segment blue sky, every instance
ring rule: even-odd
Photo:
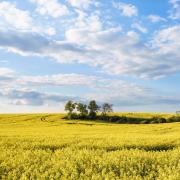
[[[90,100],[95,99],[100,104],[104,102],[113,103],[115,111],[119,111],[174,112],[180,109],[180,16],[180,0],[156,0],[158,1],[136,0],[59,0],[2,0],[0,3],[0,88],[0,113],[19,112],[59,112],[64,110],[63,106],[67,100],[81,101],[86,103]]]

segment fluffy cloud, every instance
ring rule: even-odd
[[[12,70],[12,69],[4,67],[0,67],[0,74],[1,78],[3,76],[10,77],[8,76],[13,76],[15,73],[16,72]]]
[[[22,105],[41,106],[47,104],[56,104],[63,103],[69,100],[80,101],[86,102],[95,98],[100,104],[104,102],[109,102],[114,104],[114,106],[130,106],[151,105],[156,104],[160,105],[167,104],[175,105],[179,104],[180,99],[179,97],[158,95],[150,89],[139,86],[132,83],[127,84],[127,83],[121,81],[113,80],[108,84],[101,82],[102,84],[98,86],[97,90],[92,93],[81,94],[81,97],[74,96],[63,93],[63,95],[59,93],[44,93],[40,91],[24,88],[4,88],[0,90],[0,96],[9,100],[10,100],[10,104],[18,105]]]
[[[109,92],[110,93],[94,94],[90,94],[86,95],[87,99],[94,99],[99,100],[97,101],[101,103],[106,102],[110,102],[116,107],[120,107],[118,106],[125,107],[129,107],[134,106],[136,110],[138,107],[135,106],[139,106],[160,105],[179,105],[180,97],[174,96],[164,96],[162,95],[160,96],[156,94],[147,94],[143,92],[139,93],[135,93],[129,92],[125,94],[119,93],[112,94]],[[136,90],[135,88],[134,90]]]
[[[170,12],[170,18],[175,19],[180,19],[180,0],[171,0],[168,2],[170,2],[172,6],[172,10]]]
[[[32,19],[28,11],[21,10],[16,8],[15,4],[9,3],[11,2],[3,1],[1,2],[0,3],[0,24],[4,26],[6,25],[6,29],[7,27],[8,29],[9,25],[14,27],[15,28],[25,30],[30,29],[32,25]]]
[[[114,3],[114,7],[115,7],[120,10],[122,15],[125,16],[130,17],[139,15],[138,14],[138,9],[136,8],[137,7],[131,4],[128,4],[120,2],[118,3]]]
[[[44,37],[40,35],[32,33],[22,33],[18,34],[15,32],[11,32],[7,33],[2,31],[0,31],[0,47],[2,47],[6,48],[10,51],[21,54],[22,55],[32,55],[43,56],[53,58],[57,60],[58,62],[63,63],[68,63],[76,61],[77,62],[82,63],[86,63],[83,61],[91,62],[92,58],[94,58],[99,53],[95,50],[82,47],[79,45],[71,42],[65,41],[56,41],[47,39]]]
[[[117,79],[111,79],[95,76],[91,76],[80,74],[60,74],[40,76],[24,76],[16,74],[11,69],[1,68],[0,82],[2,89],[0,89],[0,96],[10,101],[10,104],[19,105],[23,105],[40,106],[51,103],[55,104],[63,103],[70,99],[77,101],[82,101],[86,102],[92,99],[96,99],[100,103],[106,102],[110,102],[114,104],[114,106],[131,106],[144,105],[163,104],[167,104],[178,105],[180,98],[178,97],[170,96],[166,96],[161,93],[161,96],[157,95],[158,93],[153,89],[139,85],[129,82],[122,81]],[[87,87],[88,91],[81,94],[81,98],[70,94],[65,92],[63,95],[59,93],[45,93],[40,91],[41,87],[49,87],[48,89],[59,86],[57,87],[61,87],[74,86]]]
[[[12,70],[8,68],[2,67],[0,67],[0,84],[1,88],[4,88],[9,86],[9,83],[14,82],[14,80],[15,72]]]
[[[142,24],[135,22],[137,23],[133,23],[132,26],[132,28],[134,28],[138,30],[143,33],[147,33],[148,32],[146,28],[141,25]]]
[[[29,11],[22,10],[17,8],[16,4],[11,3],[9,2],[3,1],[1,2],[0,3],[0,26],[1,24],[0,30],[12,30],[16,29],[17,31],[30,32],[34,32],[44,34],[51,36],[56,34],[56,30],[52,27],[46,26],[43,27],[43,26],[36,25],[36,24],[30,14]]]
[[[70,96],[66,96],[54,93],[43,93],[35,90],[25,89],[20,89],[22,90],[16,89],[5,89],[3,90],[4,91],[0,90],[0,96],[7,98],[11,100],[11,104],[20,105],[27,105],[38,106],[43,105],[47,103],[60,103],[65,102],[71,99],[73,100],[77,100],[77,97]],[[78,99],[80,99],[79,97]]]
[[[166,21],[166,19],[161,17],[157,15],[149,15],[148,18],[150,21],[154,23],[162,21]]]
[[[77,8],[80,9],[87,9],[93,2],[93,0],[68,0],[68,1],[72,6]]]
[[[81,74],[55,74],[55,75],[37,76],[27,76],[17,77],[15,81],[16,81],[17,84],[25,85],[38,86],[75,86],[86,86],[90,88],[94,88],[99,83],[104,80],[95,76],[89,76]]]
[[[97,66],[106,72],[111,74],[122,75],[122,74],[136,76],[143,78],[160,78],[180,71],[179,59],[180,55],[179,50],[180,43],[179,36],[180,26],[176,25],[168,28],[163,29],[156,33],[151,39],[151,41],[143,42],[138,34],[132,31],[125,33],[119,28],[113,28],[106,30],[95,31],[84,29],[71,29],[66,32],[66,36],[64,41],[55,41],[33,33],[29,34],[29,33],[6,32],[0,31],[0,47],[8,49],[10,51],[24,55],[34,55],[52,58],[61,63],[68,63],[75,62],[88,64],[92,66]]]
[[[7,81],[2,82],[1,78],[2,87],[4,87],[7,85],[12,88],[16,86],[17,88],[26,87],[41,87],[39,86],[45,87],[49,86],[53,87],[58,86],[60,87],[65,86],[80,86],[87,87],[90,89],[99,90],[99,91],[103,90],[108,91],[112,89],[117,89],[121,87],[121,88],[125,89],[124,94],[127,90],[129,86],[131,90],[133,86],[134,88],[135,86],[131,84],[127,84],[122,81],[118,80],[113,80],[106,78],[96,76],[80,74],[58,74],[39,76],[28,76],[20,75],[16,74],[13,70],[7,68],[1,68],[2,70],[1,74],[0,72],[0,77],[4,77],[4,79],[11,77],[11,82],[9,85],[10,80],[8,78]],[[138,85],[136,89],[137,91],[138,87]]]
[[[36,56],[47,57],[55,60],[60,63],[80,63],[87,64],[91,66],[96,66],[101,70],[109,74],[134,76],[147,79],[152,78],[157,79],[180,71],[179,62],[179,34],[180,26],[178,25],[163,29],[156,32],[154,36],[150,36],[148,41],[143,40],[139,34],[131,30],[127,32],[124,32],[121,27],[117,26],[112,28],[104,28],[104,24],[100,21],[100,17],[96,14],[88,14],[84,11],[77,9],[74,11],[79,15],[72,20],[73,25],[64,32],[64,38],[60,40],[45,37],[43,34],[38,32],[38,28],[31,28],[31,33],[28,31],[23,32],[14,30],[15,31],[0,30],[0,47],[9,51],[25,56]],[[127,16],[136,15],[138,14],[138,10],[132,5],[121,3],[119,3],[114,5],[118,8],[126,6],[137,10],[131,11],[127,8],[123,9],[122,13],[127,13]],[[47,3],[51,3],[55,6],[58,1],[31,0],[39,6],[43,6],[52,7]],[[10,13],[12,8],[16,13],[20,11],[13,4],[2,2],[0,4],[2,9],[9,7]],[[137,29],[143,33],[147,33],[147,29],[143,27],[140,23],[133,23],[132,28]],[[47,35],[56,35],[56,30],[52,27],[42,29]],[[71,1],[71,4],[82,3],[85,1]],[[28,14],[28,12],[23,12],[22,14]],[[54,10],[53,12],[59,12]]]
[[[56,30],[52,27],[48,27],[50,28],[47,28],[47,30],[43,31],[50,36],[52,36],[56,34]]]
[[[176,25],[168,28],[163,29],[155,34],[155,36],[152,42],[153,44],[153,48],[158,48],[158,54],[165,54],[171,56],[171,61],[168,62],[170,63],[174,62],[172,61],[179,62],[180,54],[178,50],[179,50],[180,46],[180,38],[179,34],[180,30],[180,25]]]
[[[68,14],[69,12],[66,6],[60,3],[56,0],[29,0],[33,3],[37,4],[37,8],[36,10],[39,14],[44,15],[48,15],[54,17],[52,18],[57,18]]]
[[[100,20],[99,16],[95,13],[90,14],[90,15],[87,13],[81,10],[77,10],[77,8],[75,11],[77,15],[72,21],[73,26],[67,29],[67,30],[70,29],[69,30],[73,28],[80,29],[85,29],[90,31],[94,31],[95,32],[101,30],[103,26],[102,22]]]
[[[52,103],[56,103],[57,104],[68,101],[68,100],[81,101],[87,102],[88,100],[95,99],[100,103],[102,103],[105,101],[113,103],[116,106],[128,106],[137,105],[152,104],[156,102],[156,103],[161,104],[166,103],[162,100],[166,98],[151,95],[149,91],[144,88],[143,87],[132,84],[127,84],[119,81],[114,81],[108,85],[102,83],[96,91],[90,94],[81,94],[81,98],[63,93],[63,95],[58,93],[43,93],[39,91],[25,88],[16,89],[12,88],[3,88],[3,90],[0,90],[0,96],[9,100],[11,104],[18,105],[24,105],[39,106]],[[171,101],[173,103],[177,102],[177,98],[176,97],[176,102],[171,96],[169,99],[172,98]],[[166,99],[168,102],[168,97]]]

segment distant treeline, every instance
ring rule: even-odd
[[[100,106],[97,104],[95,100],[91,100],[88,105],[78,102],[68,101],[65,106],[65,111],[67,111],[67,115],[64,117],[65,119],[84,120],[99,120],[107,122],[111,122],[121,124],[146,124],[165,123],[176,122],[180,122],[180,116],[174,116],[167,118],[161,117],[157,115],[151,118],[142,118],[122,116],[114,115],[110,112],[113,112],[113,105],[108,103],[105,103]]]
[[[98,105],[95,100],[91,100],[88,105],[78,102],[68,101],[65,106],[65,111],[69,112],[68,113],[66,117],[68,119],[90,119],[94,120],[100,117],[98,115],[98,112],[101,112],[101,117],[107,117],[108,113],[113,112],[112,105],[113,104],[105,103],[101,106]]]

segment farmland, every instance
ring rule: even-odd
[[[28,115],[24,114],[18,115],[0,115],[0,179],[74,179],[128,179],[137,180],[145,179],[172,180],[180,179],[180,123],[148,124],[117,124],[89,121],[67,120],[62,119],[64,115],[54,114],[34,114]],[[121,115],[140,117],[150,117],[159,114],[130,113],[117,113]],[[161,114],[159,115],[165,118],[172,116],[171,114]]]

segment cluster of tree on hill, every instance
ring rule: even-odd
[[[96,102],[95,100],[90,101],[88,105],[78,102],[74,102],[70,100],[70,101],[67,102],[65,106],[65,111],[69,112],[68,113],[66,117],[68,119],[99,119],[101,116],[101,119],[105,119],[109,113],[113,111],[112,104],[106,103],[102,104],[102,106],[99,106]],[[99,111],[100,112],[102,113],[99,115],[97,115]]]
[[[65,116],[65,119],[71,119],[90,120],[100,120],[108,122],[118,123],[127,124],[146,124],[161,123],[180,122],[180,116],[173,116],[168,118],[160,117],[162,116],[157,116],[150,118],[129,117],[125,116],[119,116],[111,114],[108,113],[113,112],[113,105],[108,103],[105,103],[100,106],[97,104],[95,100],[93,100],[89,102],[88,105],[83,103],[79,102],[68,101],[65,106],[65,111],[68,111],[67,116]]]

